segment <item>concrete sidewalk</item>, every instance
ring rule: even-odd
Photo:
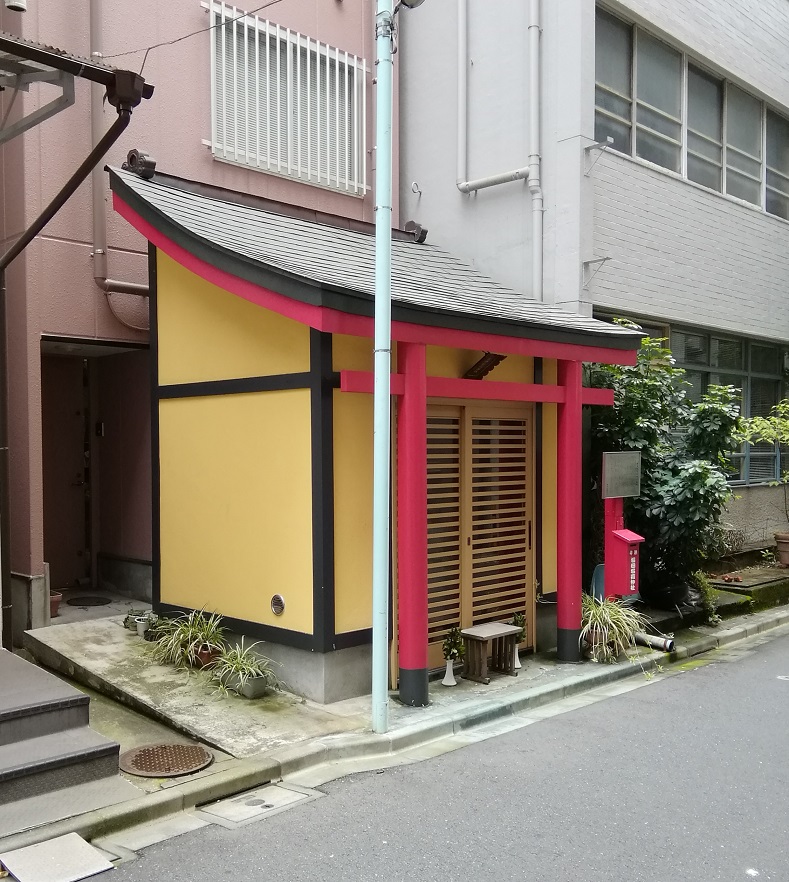
[[[322,707],[286,693],[254,701],[213,693],[204,673],[178,671],[153,664],[145,655],[144,642],[122,627],[119,618],[39,629],[27,635],[29,649],[43,664],[146,714],[188,737],[208,744],[221,751],[212,767],[183,779],[129,779],[150,790],[127,802],[0,837],[0,849],[12,849],[74,831],[89,839],[201,805],[322,764],[334,763],[340,776],[343,760],[385,758],[499,720],[532,713],[544,704],[579,695],[629,677],[643,677],[658,665],[690,657],[789,623],[789,609],[781,607],[731,619],[716,628],[702,626],[688,629],[677,635],[675,652],[670,656],[641,648],[636,658],[613,665],[559,664],[551,654],[526,658],[518,678],[498,676],[487,686],[461,680],[451,689],[432,682],[429,708],[405,708],[392,700],[388,735],[374,735],[369,728],[369,696]],[[125,747],[122,722],[112,734]]]

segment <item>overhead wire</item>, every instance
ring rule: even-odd
[[[267,0],[269,1],[248,12],[244,12],[234,18],[228,19],[191,32],[170,40],[160,42],[149,46],[117,53],[103,55],[102,61],[138,54],[141,52],[145,53],[139,73],[142,74],[149,53],[156,49],[173,45],[190,38],[234,23],[246,17],[257,13],[283,0]]]

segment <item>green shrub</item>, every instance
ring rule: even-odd
[[[740,442],[739,391],[730,386],[710,386],[700,403],[692,403],[685,392],[688,384],[662,340],[644,338],[635,366],[597,365],[591,369],[591,384],[614,389],[614,406],[592,408],[592,461],[598,483],[603,451],[637,450],[641,452],[641,496],[625,500],[625,518],[627,527],[642,535],[640,578],[642,593],[649,598],[675,586],[686,585],[705,560],[723,553],[725,532],[720,520],[732,494],[727,482],[727,457]],[[595,557],[601,557],[599,529]],[[603,514],[598,500],[598,518]]]

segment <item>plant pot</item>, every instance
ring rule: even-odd
[[[135,618],[136,630],[139,637],[144,637],[146,632],[150,626],[150,621],[147,617],[139,617]]]
[[[456,686],[457,684],[454,674],[453,667],[453,659],[446,659],[446,668],[445,675],[442,681],[442,685],[447,686]]]
[[[778,561],[781,566],[785,567],[789,567],[789,533],[785,532],[776,532],[774,536],[776,544],[776,556]]]
[[[59,616],[59,606],[62,599],[62,594],[57,592],[51,591],[50,594],[50,617],[53,618]]]
[[[254,699],[262,697],[270,691],[266,677],[260,677],[248,678],[242,683],[239,675],[231,672],[222,677],[222,684],[228,689],[248,699]]]
[[[519,655],[519,648],[517,642],[514,646],[513,665],[513,669],[519,669],[522,667],[520,662]]]
[[[209,667],[216,661],[221,651],[215,647],[206,646],[196,650],[195,655],[195,666],[201,668]]]

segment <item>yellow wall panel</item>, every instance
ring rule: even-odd
[[[427,346],[427,376],[433,376],[459,378],[485,354],[481,351]],[[487,375],[486,379],[505,382],[533,382],[533,360],[529,357],[509,355]]]
[[[372,627],[371,599],[372,549],[373,399],[371,395],[335,391],[334,398],[335,588],[336,633]]]
[[[309,328],[245,300],[205,281],[159,251],[157,255],[157,314],[159,357],[159,384],[171,384],[308,371],[309,367]]]
[[[426,351],[427,372],[428,376],[433,376],[457,378],[462,377],[466,370],[476,363],[483,354],[481,351],[477,351],[431,346],[427,346]]]
[[[493,381],[533,383],[533,359],[529,357],[514,355],[509,355],[505,360],[495,367],[491,373],[485,378]]]
[[[308,389],[160,401],[161,599],[165,603],[220,612],[224,615],[312,634],[312,543],[310,395]],[[279,592],[285,600],[285,614],[276,617],[270,609],[270,598]]]
[[[556,592],[557,587],[556,576],[557,552],[557,406],[553,404],[542,404],[542,549],[543,559],[541,592],[546,593]],[[543,382],[547,385],[555,385],[557,381],[557,364],[555,360],[544,359],[543,364]]]
[[[374,368],[374,358],[373,341],[369,338],[340,335],[334,335],[332,343],[333,349],[333,367],[335,371],[346,370],[367,371],[372,372]],[[393,364],[397,363],[393,358]]]

